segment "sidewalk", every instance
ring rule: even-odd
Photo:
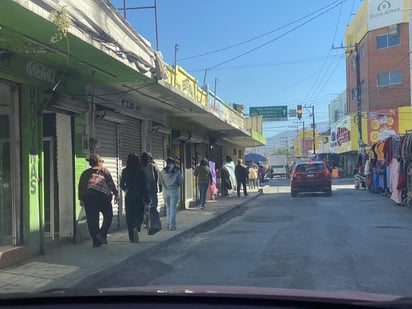
[[[249,192],[249,197],[220,197],[215,201],[207,202],[205,209],[201,211],[197,207],[177,212],[177,231],[171,231],[164,229],[156,234],[149,236],[144,228],[139,235],[141,240],[137,243],[129,243],[128,234],[126,229],[109,234],[108,239],[109,244],[96,248],[92,248],[90,239],[78,244],[72,244],[49,250],[45,255],[36,256],[25,262],[0,271],[0,293],[19,293],[23,292],[32,293],[50,289],[70,289],[89,277],[111,269],[137,255],[143,254],[162,246],[185,235],[218,222],[218,220],[245,203],[256,198],[261,194],[255,191]],[[163,227],[166,227],[165,217],[161,217]]]

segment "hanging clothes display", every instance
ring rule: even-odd
[[[401,161],[400,176],[400,180],[402,180],[401,185],[403,185],[402,191],[403,199],[405,205],[410,205],[412,198],[412,134],[407,134],[401,141],[399,149],[400,149]]]

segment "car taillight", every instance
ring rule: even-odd
[[[297,175],[302,174],[302,172],[298,172],[294,171],[293,173],[292,171],[292,177],[296,177]]]
[[[324,172],[325,175],[329,175],[330,173],[331,172],[327,169],[325,169]]]

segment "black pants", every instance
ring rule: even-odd
[[[243,188],[244,196],[245,196],[249,195],[247,193],[247,189],[246,184],[247,180],[245,179],[237,179],[237,195],[240,196],[240,189],[242,184]]]
[[[106,239],[108,231],[111,225],[113,216],[113,211],[111,201],[111,197],[94,190],[89,190],[88,195],[86,196],[84,201],[85,205],[85,210],[87,222],[89,233],[93,241],[93,244],[98,245],[101,239]],[[99,227],[99,213],[101,212],[103,216],[103,222],[101,227]]]
[[[144,210],[144,206],[143,197],[141,196],[126,196],[125,202],[126,204],[126,220],[128,228],[129,239],[130,241],[134,241],[133,230],[135,228],[140,232],[142,221],[143,223]]]

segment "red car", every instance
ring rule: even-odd
[[[323,161],[311,161],[307,162],[299,162],[295,167],[292,173],[291,178],[291,196],[296,197],[298,193],[305,192],[325,192],[328,196],[332,196],[331,175],[330,171],[326,165]]]

